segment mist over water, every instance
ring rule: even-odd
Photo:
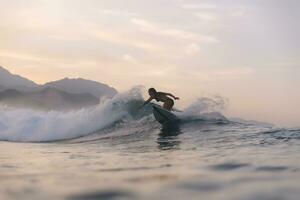
[[[137,116],[140,118],[149,116],[152,112],[150,106],[142,110],[138,110],[138,108],[143,102],[142,92],[140,87],[135,87],[129,91],[117,95],[111,99],[104,99],[99,105],[78,110],[66,111],[62,112],[58,111],[39,111],[30,109],[10,108],[0,107],[1,114],[0,117],[0,140],[23,142],[40,142],[60,140],[70,139],[91,134],[104,128],[112,125],[119,120],[127,120],[127,122],[135,120]],[[185,109],[183,113],[176,113],[183,119],[194,119],[198,118],[217,119],[222,119],[226,120],[226,118],[217,112],[223,109],[225,103],[221,97],[217,97],[213,98],[201,98]]]
[[[131,90],[118,95],[111,99],[106,99],[96,106],[80,110],[65,112],[53,111],[49,112],[26,109],[1,108],[0,119],[0,199],[8,200],[17,199],[28,199],[32,200],[47,199],[87,200],[94,199],[198,199],[246,199],[260,199],[264,200],[275,199],[298,199],[300,189],[299,185],[300,175],[300,129],[294,128],[287,129],[251,122],[232,122],[220,113],[227,103],[225,99],[217,96],[210,98],[199,98],[181,112],[173,112],[181,119],[181,123],[163,128],[153,117],[151,103],[142,109],[137,109],[143,102],[140,87],[136,87]]]
[[[69,139],[90,134],[105,127],[110,125],[128,114],[126,108],[126,104],[135,99],[141,99],[141,96],[137,96],[136,89],[133,90],[126,93],[117,95],[112,99],[106,99],[96,106],[78,110],[65,112],[55,111],[51,111],[47,112],[28,109],[24,109],[2,108],[0,118],[0,140],[19,141],[31,141],[35,142],[42,141],[48,141]]]

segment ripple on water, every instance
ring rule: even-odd
[[[275,172],[284,171],[288,169],[288,167],[284,166],[260,166],[262,167],[258,167],[254,170],[257,171],[271,172]]]
[[[143,176],[141,176],[135,177],[127,179],[129,182],[138,183],[156,182],[171,181],[178,179],[178,175],[166,174],[161,174],[157,175]]]
[[[250,166],[250,164],[246,163],[241,163],[227,162],[229,163],[224,163],[210,166],[211,169],[217,171],[226,171],[238,169],[244,167]]]
[[[87,193],[85,193],[71,196],[67,199],[72,200],[106,200],[123,199],[121,200],[133,199],[133,194],[132,194],[128,192],[121,191],[115,190],[117,191],[99,191]]]
[[[132,167],[114,168],[104,169],[100,169],[97,171],[106,172],[117,172],[121,171],[119,172],[126,171],[132,171],[147,170],[158,169],[171,167],[173,165],[169,164],[167,164],[163,165],[150,167],[147,166],[147,167],[140,166],[142,167]]]
[[[0,168],[19,168],[17,166],[11,165],[7,165],[3,164],[5,165],[0,165]]]
[[[179,186],[185,189],[193,190],[201,192],[210,192],[218,190],[222,188],[221,184],[216,182],[190,182],[182,184]]]

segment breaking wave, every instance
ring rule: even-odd
[[[138,110],[138,108],[143,102],[141,87],[136,87],[128,91],[117,95],[111,99],[107,99],[96,106],[74,111],[65,112],[53,111],[46,112],[27,109],[0,108],[0,140],[4,141],[27,142],[44,142],[71,139],[89,135],[107,127],[112,126],[119,121],[126,121],[126,123],[130,123],[130,121],[136,121],[142,118],[151,116],[152,110],[150,105],[146,106],[144,109]],[[215,98],[201,98],[187,108],[181,113],[177,113],[180,118],[184,121],[201,119],[204,120],[209,120],[214,119],[225,120],[227,119],[216,110],[223,108],[225,102],[219,97]]]

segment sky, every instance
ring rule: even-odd
[[[218,95],[229,101],[225,111],[226,115],[274,123],[281,126],[300,126],[300,56],[300,20],[300,1],[295,0],[153,0],[11,0],[0,0],[0,65],[14,73],[24,76],[40,84],[66,77],[74,78],[79,77],[96,80],[110,85],[123,92],[137,85],[142,85],[173,93],[182,98],[177,105],[182,108],[196,99],[205,96]]]

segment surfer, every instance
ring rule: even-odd
[[[164,108],[167,110],[171,110],[174,105],[174,103],[173,98],[175,100],[179,100],[179,97],[176,97],[172,94],[171,93],[157,92],[156,89],[152,88],[151,87],[148,91],[148,92],[150,96],[148,100],[146,100],[142,106],[142,107],[149,103],[150,102],[154,99],[159,102],[164,102],[163,107]],[[173,99],[170,98],[171,96]]]

